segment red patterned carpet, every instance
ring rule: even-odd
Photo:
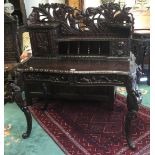
[[[132,136],[137,146],[137,150],[132,151],[128,148],[124,134],[124,121],[127,110],[126,107],[126,98],[122,96],[117,96],[114,106],[114,110],[110,111],[106,110],[105,105],[101,102],[71,101],[53,101],[53,103],[49,104],[48,110],[44,112],[41,109],[41,105],[44,105],[40,103],[35,104],[33,107],[29,107],[33,115],[46,132],[49,134],[67,155],[145,155],[149,155],[150,149],[149,124],[150,126],[149,113],[149,109],[145,107],[141,106],[138,113],[138,117],[132,122]]]

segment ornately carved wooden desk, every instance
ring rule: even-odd
[[[135,62],[135,57],[130,48],[130,36],[132,35],[133,25],[133,18],[126,8],[121,9],[118,4],[108,3],[109,4],[104,4],[96,8],[87,8],[85,12],[83,12],[75,8],[61,4],[42,4],[38,7],[34,7],[28,21],[28,27],[30,35],[33,56],[30,60],[16,68],[22,82],[22,87],[25,92],[27,106],[31,106],[33,103],[33,97],[39,96],[43,96],[45,100],[45,110],[48,105],[46,101],[49,97],[53,98],[58,97],[76,98],[84,94],[83,89],[85,89],[85,96],[89,95],[89,89],[93,90],[93,94],[95,94],[95,98],[98,99],[98,95],[107,98],[109,104],[113,104],[115,95],[114,88],[116,86],[125,86],[127,91],[127,105],[128,111],[125,122],[125,131],[128,144],[130,148],[134,149],[135,145],[132,141],[129,133],[131,121],[138,110],[138,105],[141,101],[141,97],[136,84],[137,66]]]

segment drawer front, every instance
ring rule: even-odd
[[[37,73],[24,73],[23,75],[24,87],[27,98],[29,99],[35,97],[46,97],[48,94],[48,97],[53,98],[59,98],[76,99],[74,98],[81,99],[96,99],[100,100],[105,99],[109,96],[111,96],[111,93],[114,94],[114,86],[117,85],[124,85],[124,81],[126,80],[127,76],[124,76],[115,74],[111,75],[112,74],[107,75],[97,74],[67,74]],[[32,103],[28,99],[28,102]]]
[[[110,85],[108,86],[115,85],[123,85],[127,77],[126,75],[110,74],[77,74],[71,73],[66,74],[44,73],[37,73],[33,72],[35,73],[27,73],[23,74],[23,81],[25,81],[25,85],[29,85],[29,88],[27,89],[31,89],[31,91],[39,90],[40,92],[42,89],[44,84],[46,84],[48,88],[49,87],[52,85],[56,85],[73,86],[78,86],[82,85],[93,86],[101,86]]]

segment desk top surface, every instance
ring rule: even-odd
[[[105,72],[124,72],[128,73],[129,72],[135,68],[134,65],[131,64],[131,62],[123,60],[120,61],[116,60],[109,61],[105,60],[67,60],[55,59],[51,60],[49,59],[45,59],[33,60],[33,59],[18,67],[19,70],[26,71],[32,71],[37,72],[35,71],[50,72],[67,72],[82,73],[86,72],[90,73],[92,72],[96,73]]]

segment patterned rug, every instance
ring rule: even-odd
[[[101,102],[89,101],[90,102],[82,101],[66,101],[56,100],[49,104],[47,111],[41,110],[43,103],[38,103],[29,108],[32,113],[34,117],[39,123],[42,127],[49,135],[58,144],[65,154],[70,155],[145,155],[149,155],[150,149],[150,144],[149,129],[150,125],[149,116],[149,108],[140,105],[140,108],[136,119],[132,123],[132,137],[138,148],[134,151],[130,150],[126,142],[124,131],[124,121],[127,110],[126,107],[126,98],[120,95],[117,95],[113,111],[108,111],[105,107],[105,103]]]

